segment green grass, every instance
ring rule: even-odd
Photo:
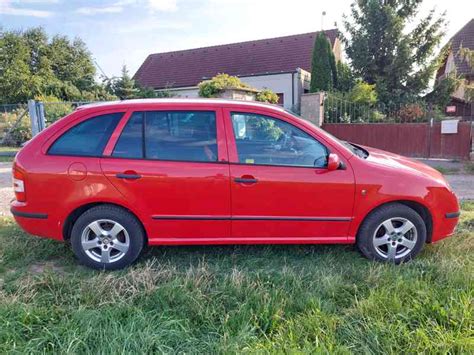
[[[26,236],[9,217],[2,220],[0,226],[0,352],[32,353],[55,352],[116,354],[121,353],[171,352],[176,353],[294,353],[352,353],[474,353],[474,202],[464,202],[461,225],[456,236],[426,247],[416,260],[400,267],[366,261],[350,246],[241,246],[163,247],[150,249],[134,267],[118,272],[97,272],[77,265],[69,248],[62,243]]]
[[[455,174],[460,172],[460,169],[456,168],[449,168],[441,166],[434,166],[434,169],[438,170],[438,171],[444,175]]]
[[[464,164],[464,169],[466,173],[470,174],[474,174],[474,163],[472,162],[468,162]]]
[[[22,148],[20,147],[1,146],[0,147],[0,154],[4,152],[16,152],[20,150]],[[11,162],[14,160],[14,156],[10,156],[0,155],[0,162]]]
[[[20,150],[22,148],[20,147],[4,146],[0,146],[0,152],[8,152],[12,151],[16,152]]]

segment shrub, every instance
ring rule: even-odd
[[[199,89],[199,96],[201,97],[210,98],[215,97],[221,92],[226,89],[234,88],[241,89],[250,89],[251,87],[241,81],[238,77],[229,75],[224,73],[220,73],[212,78],[213,79],[203,81],[198,85]]]
[[[32,137],[30,120],[28,114],[24,115],[21,120],[14,129],[10,131],[10,130],[15,124],[20,116],[24,111],[24,109],[17,109],[10,112],[1,114],[2,117],[4,134],[7,134],[8,130],[10,132],[8,136],[4,142],[5,145],[19,146],[23,143],[27,141]]]
[[[256,97],[256,101],[265,102],[275,104],[277,104],[279,99],[278,95],[269,89],[266,88],[261,91],[257,93]]]
[[[377,95],[375,89],[375,84],[372,85],[362,81],[358,81],[350,91],[348,95],[348,100],[357,104],[374,105],[377,101]]]
[[[256,90],[249,85],[242,82],[238,77],[229,75],[224,73],[220,73],[209,80],[206,80],[198,84],[199,90],[199,96],[206,98],[212,98],[216,97],[223,91],[227,89],[243,89]],[[269,89],[265,88],[256,94],[256,101],[272,103],[278,103],[278,95]]]
[[[397,115],[401,122],[413,122],[418,120],[424,117],[426,113],[424,109],[420,104],[416,103],[411,103],[413,104],[406,104],[405,106],[401,107],[397,114]]]
[[[45,120],[46,126],[48,126],[63,117],[70,113],[74,110],[74,107],[69,103],[62,102],[61,100],[54,96],[43,95],[41,96],[37,96],[35,99],[44,103]]]

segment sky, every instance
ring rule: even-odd
[[[70,0],[0,0],[0,26],[4,29],[24,29],[35,26],[43,26],[50,35],[61,34],[71,38],[79,37],[86,43],[96,62],[107,76],[119,75],[122,65],[127,65],[131,74],[135,73],[148,54],[281,36],[334,28],[335,24],[342,29],[343,15],[349,13],[352,0],[332,0],[328,1],[306,0],[106,0],[102,1]],[[474,0],[424,0],[420,12],[420,17],[434,7],[439,14],[446,11],[448,24],[445,42],[472,18],[474,13]],[[327,15],[322,16],[323,10]]]

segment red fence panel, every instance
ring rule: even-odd
[[[432,128],[430,157],[435,158],[448,158],[469,159],[469,155],[471,148],[471,122],[458,122],[458,134],[441,134],[441,123],[435,123]]]
[[[471,122],[460,122],[458,126],[458,134],[441,134],[441,123],[434,123],[432,127],[427,123],[419,123],[383,124],[379,123],[355,124],[323,124],[323,129],[341,139],[363,145],[374,147],[406,156],[417,157],[426,157],[468,159],[469,157],[471,142]]]

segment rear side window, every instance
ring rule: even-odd
[[[48,154],[53,155],[90,156],[101,156],[104,149],[112,133],[123,115],[123,113],[114,113],[94,117],[86,120],[73,127],[57,139],[49,149]]]
[[[217,144],[216,117],[214,112],[202,111],[148,111],[134,113],[125,127],[114,149],[113,156],[127,158],[144,158],[158,160],[208,162],[217,161]]]

